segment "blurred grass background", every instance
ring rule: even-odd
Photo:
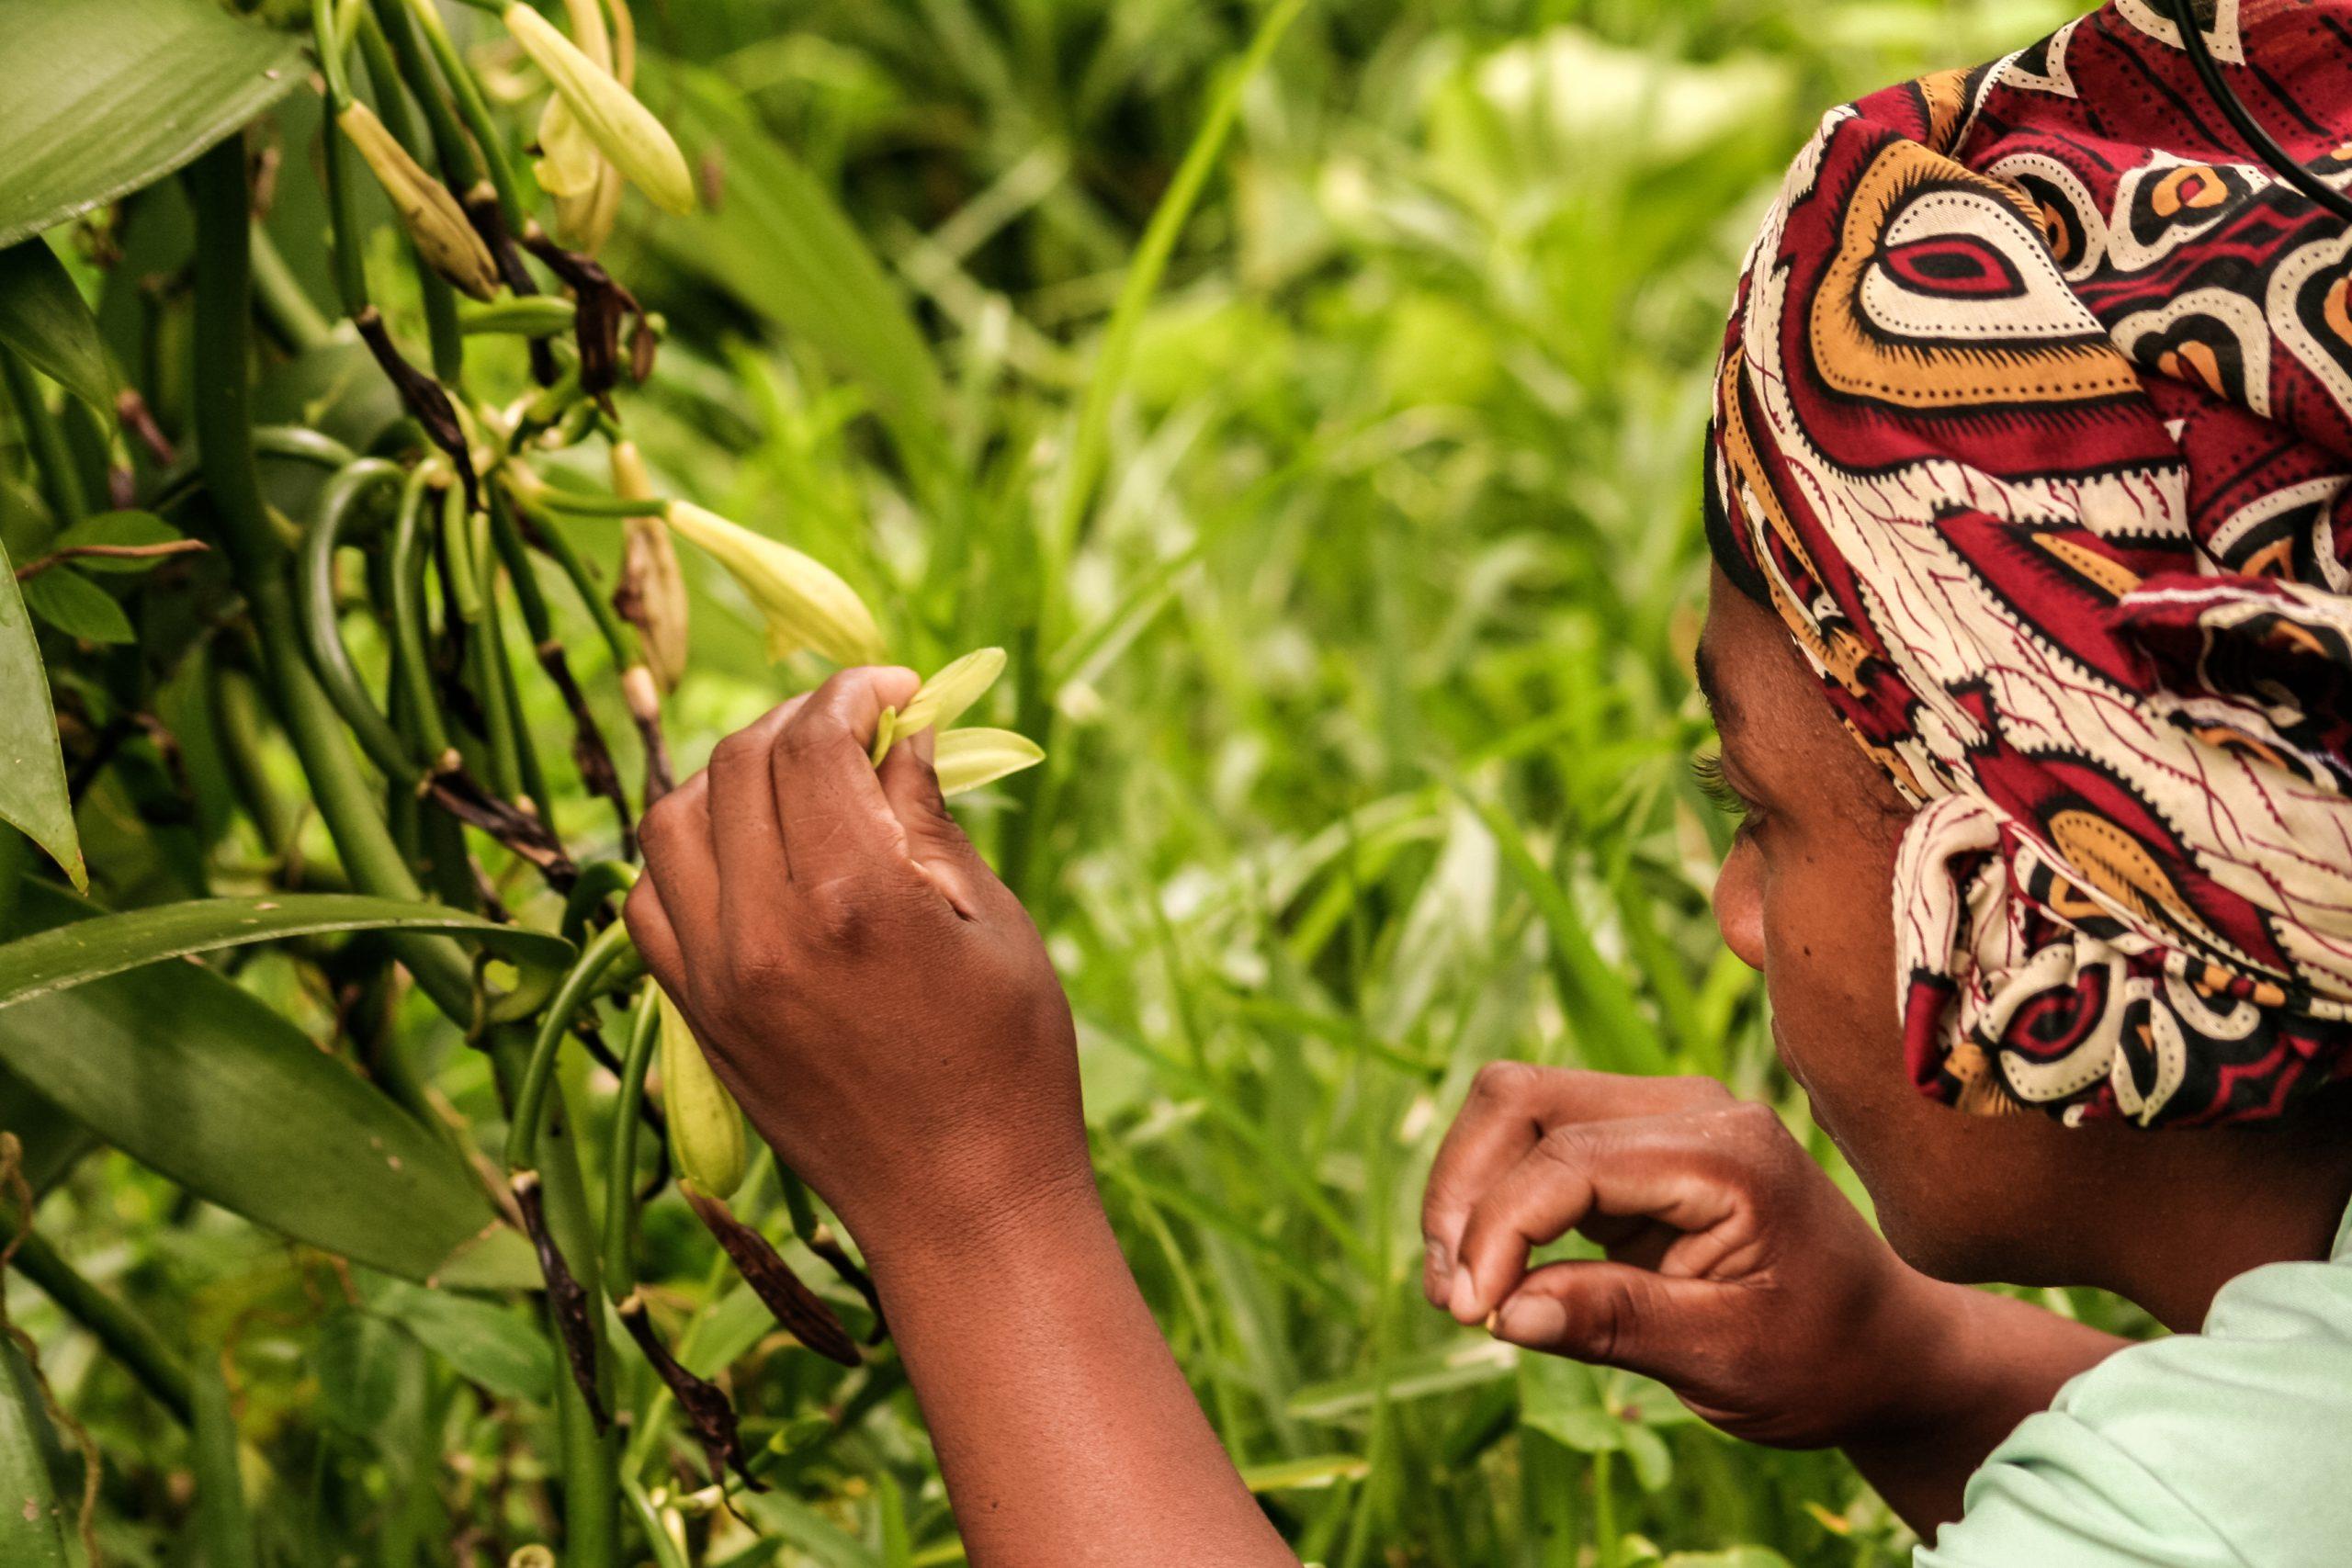
[[[1335,1564],[1568,1564],[1903,1562],[1908,1540],[1835,1455],[1770,1453],[1715,1438],[1653,1385],[1517,1356],[1427,1310],[1418,1291],[1419,1179],[1470,1074],[1489,1058],[1713,1074],[1779,1104],[1832,1161],[1773,1059],[1755,987],[1719,944],[1705,897],[1727,831],[1687,781],[1707,728],[1687,672],[1706,584],[1697,469],[1709,372],[1740,254],[1781,173],[1824,108],[1890,80],[2020,48],[2067,14],[2046,0],[1314,0],[1238,96],[1233,130],[1133,328],[1125,376],[1104,381],[1104,333],[1148,225],[1266,10],[1190,0],[641,0],[652,105],[679,124],[715,201],[692,220],[628,227],[607,263],[670,322],[659,376],[627,409],[661,483],[834,563],[882,610],[899,658],[924,669],[987,642],[1016,652],[996,714],[1048,741],[1052,761],[962,813],[1037,913],[1079,1013],[1101,1179],[1129,1255],[1211,1417],[1306,1559]],[[956,1560],[943,1495],[903,1383],[876,1378],[777,1492],[694,1524],[705,1562],[881,1567]],[[252,1409],[319,1401],[347,1444],[322,1457],[390,1521],[431,1464],[527,1483],[482,1416],[370,1350],[373,1316],[316,1345],[293,1338]],[[134,1247],[171,1192],[115,1158],[74,1179],[84,1262],[142,1300],[263,1348],[303,1271],[230,1223]],[[694,554],[695,663],[671,710],[683,765],[822,670],[766,665],[750,608]],[[704,1365],[732,1363],[751,1410],[791,1411],[808,1390],[761,1383],[760,1324],[729,1298],[696,1320]],[[50,1369],[106,1438],[107,1368],[66,1341]],[[120,1521],[107,1536],[124,1562],[179,1562],[187,1544]],[[272,219],[298,267],[315,265],[314,213]],[[442,1082],[462,1104],[488,1103],[477,1066],[453,1056]],[[386,1563],[448,1555],[383,1523]],[[611,561],[616,525],[581,524],[582,547]]]

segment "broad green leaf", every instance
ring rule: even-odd
[[[153,513],[134,509],[95,513],[74,525],[44,546],[44,553],[87,546],[142,547],[178,541],[186,536]],[[87,555],[72,558],[74,569],[85,573],[138,573],[149,570],[170,557],[125,558]]]
[[[71,566],[53,566],[24,580],[19,585],[26,606],[34,616],[68,637],[103,645],[120,645],[136,641],[136,632],[121,606],[109,593]]]
[[[718,201],[686,217],[662,220],[647,235],[673,262],[716,280],[778,328],[808,337],[839,370],[861,379],[902,439],[927,454],[943,449],[944,392],[936,364],[900,293],[832,197],[786,150],[743,112],[741,93],[712,75],[672,65],[679,111],[677,128],[693,152],[714,159],[722,181]]]
[[[0,251],[0,343],[85,402],[106,421],[114,420],[113,381],[94,317],[62,261],[41,239],[28,238]]]
[[[474,940],[520,964],[537,967],[560,964],[571,953],[571,943],[553,934],[496,924],[440,906],[347,895],[290,895],[194,900],[75,920],[0,946],[0,1009],[138,966],[203,952],[294,936],[378,930],[444,932]]]
[[[44,1434],[46,1418],[38,1404],[38,1393],[14,1343],[0,1342],[0,1353],[9,1363],[0,1381],[0,1561],[16,1568],[67,1568],[75,1559],[68,1554],[65,1537],[73,1524],[52,1484]]]
[[[0,547],[0,818],[39,844],[67,874],[77,888],[88,886],[74,818],[50,691],[35,634],[4,545]]]
[[[307,77],[308,67],[293,36],[234,18],[207,0],[0,0],[0,82],[6,83],[6,113],[0,116],[0,245],[8,245],[171,173],[243,125]]]
[[[250,993],[196,964],[164,964],[128,976],[51,964],[12,964],[18,976],[48,975],[49,980],[0,1011],[0,1060],[106,1141],[200,1197],[291,1237],[411,1280],[424,1280],[494,1222],[486,1195],[454,1149]],[[16,919],[42,931],[0,952],[57,958],[60,922],[107,926],[127,916],[85,919],[87,907],[62,891],[26,883]],[[88,960],[81,946],[66,943],[65,957]],[[120,941],[96,944],[119,956]]]
[[[430,1290],[378,1276],[364,1280],[360,1292],[369,1311],[396,1324],[463,1376],[496,1396],[542,1403],[550,1397],[554,1370],[553,1353],[540,1319],[507,1306],[440,1290]]]

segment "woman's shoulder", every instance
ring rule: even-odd
[[[2271,1264],[2238,1277],[2218,1292],[2202,1330],[2124,1348],[2065,1385],[2048,1410],[2027,1418],[1970,1480],[1963,1517],[1917,1556],[1917,1568],[1966,1568],[2028,1562],[2057,1568],[2122,1563],[2249,1568],[2342,1568],[2352,1544],[2352,1259],[2339,1247],[2337,1261]]]

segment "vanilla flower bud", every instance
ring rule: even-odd
[[[367,163],[425,262],[458,288],[478,299],[490,300],[500,288],[496,266],[488,249],[449,190],[412,158],[368,105],[354,100],[337,112],[336,124]]]
[[[664,691],[673,689],[684,672],[688,653],[689,607],[687,593],[673,541],[660,518],[633,515],[626,520],[622,571],[615,604],[638,629],[646,663]],[[628,500],[650,500],[655,492],[635,443],[624,440],[613,444],[610,459],[614,493]]]
[[[813,558],[686,502],[672,502],[663,515],[672,529],[716,558],[746,592],[765,619],[769,657],[778,660],[808,648],[843,666],[878,662],[884,656],[883,642],[872,614],[847,581]]]
[[[582,130],[612,164],[663,209],[682,214],[695,208],[694,182],[682,152],[661,123],[607,68],[601,66],[524,0],[515,0],[502,15],[517,44],[542,70]]]

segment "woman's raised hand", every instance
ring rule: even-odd
[[[1892,1396],[1951,1302],[1951,1292],[1905,1267],[1763,1104],[1737,1100],[1712,1078],[1642,1078],[1498,1062],[1483,1069],[1437,1156],[1424,1198],[1425,1291],[1433,1303],[1515,1344],[1657,1377],[1705,1420],[1747,1439],[1796,1448],[1851,1442],[1910,1415]],[[1530,1250],[1575,1230],[1600,1245],[1607,1258],[1530,1265]]]
[[[629,928],[655,976],[681,1008],[757,1130],[839,1213],[868,1252],[997,1224],[1037,1194],[1090,1185],[1070,1011],[1033,923],[946,812],[933,769],[929,730],[894,746],[877,771],[867,755],[883,707],[905,703],[919,684],[910,670],[849,669],[720,742],[706,770],[657,805],[642,824],[647,869],[626,907]]]

